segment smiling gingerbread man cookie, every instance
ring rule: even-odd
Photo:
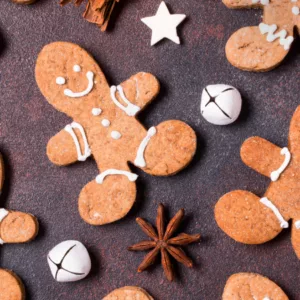
[[[220,228],[227,234],[235,240],[247,244],[261,244],[271,240],[277,236],[282,230],[290,226],[288,221],[292,219],[292,244],[297,256],[300,260],[300,153],[300,105],[295,112],[291,122],[287,147],[280,148],[266,140],[259,137],[252,137],[245,141],[241,149],[241,157],[244,163],[261,174],[270,178],[271,182],[263,197],[259,197],[248,191],[237,190],[224,195],[217,203],[215,209],[215,218]]]
[[[36,67],[36,81],[41,91],[50,104],[73,119],[72,123],[66,127],[49,141],[47,148],[47,155],[54,164],[61,166],[68,165],[77,161],[85,161],[91,154],[96,161],[100,174],[83,188],[79,197],[79,211],[82,218],[91,225],[101,225],[119,220],[126,215],[134,203],[136,196],[136,186],[135,182],[138,176],[130,171],[128,161],[152,175],[165,176],[175,174],[187,165],[194,155],[196,148],[196,136],[193,130],[185,123],[175,120],[166,121],[156,126],[146,130],[136,118],[137,114],[158,95],[160,87],[156,77],[148,73],[139,73],[117,86],[109,86],[102,71],[96,62],[85,50],[74,44],[63,42],[57,42],[45,46],[38,57]]]
[[[244,27],[233,34],[228,41],[226,47],[226,54],[227,58],[232,65],[243,70],[252,71],[268,71],[279,65],[287,55],[294,40],[294,28],[300,29],[300,0],[222,0],[227,7],[235,9],[246,8],[263,8],[263,19],[259,26]]]

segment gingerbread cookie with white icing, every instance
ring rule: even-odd
[[[191,161],[196,149],[196,136],[194,131],[185,123],[175,120],[166,121],[147,130],[143,126],[136,118],[137,114],[149,104],[159,94],[160,86],[158,80],[152,75],[148,73],[139,73],[117,86],[109,86],[103,73],[94,59],[83,49],[77,45],[65,42],[55,42],[44,47],[38,57],[35,71],[37,83],[41,91],[50,104],[73,119],[72,123],[63,129],[49,141],[47,148],[47,154],[50,160],[56,165],[63,166],[79,161],[85,161],[91,154],[96,161],[100,174],[83,188],[79,197],[79,211],[82,218],[88,223],[94,225],[101,225],[118,220],[125,216],[134,204],[136,196],[136,186],[135,182],[138,176],[130,171],[128,161],[150,174],[161,176],[173,175],[182,169]]]
[[[24,300],[25,298],[25,289],[23,284],[21,280],[16,274],[11,271],[2,269],[0,269],[0,299],[3,300]]]
[[[287,147],[281,148],[260,137],[253,137],[246,140],[241,148],[241,157],[244,163],[261,174],[270,178],[271,182],[263,197],[259,197],[248,191],[237,190],[229,193],[220,198],[215,208],[215,218],[220,228],[233,239],[239,242],[247,244],[261,244],[271,240],[277,236],[283,230],[290,226],[288,221],[292,219],[292,244],[296,254],[300,260],[300,175],[299,171],[300,165],[300,105],[296,110],[291,121],[288,143]]]
[[[231,36],[226,45],[226,54],[227,58],[232,65],[240,69],[248,71],[258,71],[256,72],[268,71],[279,65],[287,55],[294,40],[294,28],[300,29],[300,0],[222,0],[227,7],[234,9],[247,8],[263,8],[263,19],[259,26],[253,26],[241,28]]]
[[[154,300],[152,296],[151,296],[143,289],[139,287],[133,286],[126,286],[115,290],[103,298],[103,300],[117,300],[115,299],[122,300]]]
[[[3,208],[0,208],[0,245],[8,243],[25,243],[30,241],[34,239],[38,232],[38,221],[33,215],[21,212],[15,211],[7,210]],[[3,159],[0,153],[0,190],[2,190],[4,179],[4,164]]]
[[[222,300],[251,300],[255,299],[260,300],[288,300],[287,296],[279,286],[272,281],[265,277],[258,274],[252,273],[238,273],[229,277],[227,282],[222,296]]]

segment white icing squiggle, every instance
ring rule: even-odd
[[[126,171],[113,169],[109,169],[100,174],[96,177],[96,181],[98,184],[102,184],[106,176],[111,175],[122,175],[126,176],[129,180],[129,181],[133,182],[137,180],[138,176],[139,175]]]
[[[279,38],[280,40],[280,45],[282,45],[283,46],[285,50],[289,50],[291,45],[294,40],[294,37],[292,36],[287,36],[287,31],[283,29],[277,33],[275,35],[275,32],[277,29],[278,28],[276,24],[268,25],[264,23],[260,23],[259,26],[260,32],[263,34],[267,34],[267,40],[268,42],[272,42]]]
[[[254,4],[261,3],[263,5],[267,5],[271,2],[268,0],[252,0],[253,5]]]
[[[92,90],[94,86],[94,80],[93,82],[94,77],[94,73],[90,71],[89,70],[86,74],[86,76],[88,80],[88,85],[86,89],[84,91],[80,92],[74,92],[69,89],[65,89],[64,92],[65,95],[72,98],[79,98],[88,95]]]
[[[278,170],[272,172],[271,175],[271,179],[273,182],[278,180],[281,174],[282,174],[289,164],[291,159],[291,154],[288,149],[289,148],[284,147],[281,151],[280,154],[285,156],[285,159],[281,166],[280,166]]]
[[[146,162],[144,158],[144,153],[147,146],[152,136],[153,137],[156,133],[157,131],[155,127],[151,127],[148,131],[146,136],[141,143],[138,149],[137,154],[135,159],[134,164],[139,167],[146,167]]]
[[[280,223],[280,227],[283,228],[288,228],[289,226],[288,222],[286,221],[280,213],[276,206],[266,197],[263,198],[259,201],[267,207],[271,209],[279,221]]]
[[[298,229],[299,231],[300,227],[300,220],[299,220],[295,222],[295,226],[297,230]]]
[[[71,136],[72,137],[75,144],[76,149],[79,161],[84,161],[91,155],[91,151],[89,146],[85,132],[83,128],[79,123],[73,122],[71,124],[66,126],[65,129]],[[83,139],[84,145],[84,152],[82,155],[81,151],[79,141],[73,129],[75,129],[75,128],[79,129],[81,135]]]
[[[2,208],[0,210],[0,222],[2,222],[2,221],[9,213],[6,209]]]
[[[110,90],[111,98],[115,105],[119,107],[122,110],[129,116],[134,116],[139,112],[141,108],[131,103],[126,97],[124,93],[123,89],[120,85],[118,86],[111,86]],[[118,91],[122,99],[127,105],[126,107],[121,104],[117,99],[115,94]]]

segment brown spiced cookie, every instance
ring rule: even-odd
[[[258,274],[252,273],[238,273],[231,276],[230,277],[227,282],[222,296],[222,300],[251,300],[255,299],[260,300],[288,300],[288,298],[281,288],[269,279]]]
[[[115,290],[103,298],[103,300],[154,300],[145,290],[139,287],[131,286],[126,286]]]
[[[77,45],[64,42],[57,42],[45,46],[38,57],[36,67],[36,81],[41,91],[49,103],[72,118],[73,122],[64,128],[49,141],[47,148],[47,155],[54,164],[61,166],[68,165],[77,161],[85,161],[91,154],[96,161],[100,174],[83,188],[79,197],[79,211],[82,218],[91,225],[101,225],[119,220],[126,215],[131,208],[136,198],[136,186],[135,182],[138,176],[130,171],[128,161],[150,174],[162,176],[173,175],[182,169],[191,161],[196,149],[196,136],[193,130],[185,123],[175,120],[169,120],[147,130],[143,126],[136,118],[137,114],[147,106],[159,93],[160,87],[158,80],[152,75],[148,73],[139,73],[117,86],[109,86],[103,73],[94,59],[83,49]]]
[[[300,4],[300,0],[222,0],[227,7],[235,9],[244,8],[263,8],[263,19],[259,26],[244,27],[233,34],[228,41],[226,47],[226,54],[227,58],[232,65],[243,70],[252,71],[268,71],[279,65],[288,53],[294,38],[294,28],[300,29],[300,16],[299,12]]]
[[[7,210],[3,208],[0,208],[0,244],[11,243],[23,243],[28,242],[35,238],[38,232],[38,223],[36,218],[30,214],[27,214],[22,212]],[[4,180],[4,165],[2,156],[0,153],[0,187],[1,191]]]
[[[25,298],[25,290],[22,282],[18,276],[11,271],[0,269],[0,300],[24,300]]]
[[[290,127],[288,143],[287,147],[281,148],[259,137],[252,137],[245,141],[241,149],[241,157],[244,163],[261,174],[270,178],[271,182],[263,197],[259,197],[248,191],[237,190],[229,193],[220,198],[215,208],[215,217],[219,226],[224,232],[237,241],[248,244],[260,244],[271,240],[275,237],[285,228],[289,227],[288,221],[292,219],[292,244],[297,256],[300,260],[300,204],[299,200],[300,192],[300,174],[299,170],[300,166],[299,162],[300,156],[300,107],[298,107],[292,119]]]

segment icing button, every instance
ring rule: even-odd
[[[99,108],[93,108],[92,111],[92,115],[97,116],[99,116],[101,114],[102,110]]]
[[[78,65],[74,65],[73,67],[73,71],[76,72],[80,72],[81,71],[81,67]]]
[[[65,78],[63,77],[57,77],[56,80],[56,84],[60,85],[64,85],[66,82]]]
[[[111,126],[110,125],[110,121],[106,119],[103,119],[101,122],[102,126],[107,127]]]
[[[111,137],[116,140],[120,139],[122,135],[121,134],[120,132],[116,131],[112,131],[111,133]]]

